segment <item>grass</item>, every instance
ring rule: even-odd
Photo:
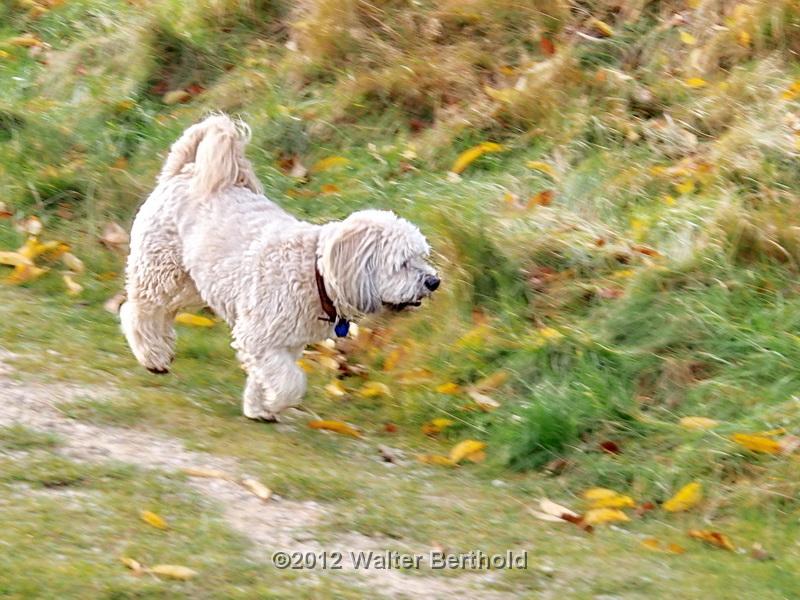
[[[112,400],[79,400],[61,408],[70,417],[114,426],[156,428],[198,449],[238,457],[282,494],[336,503],[338,518],[328,525],[331,538],[350,527],[367,534],[404,535],[417,543],[483,544],[491,526],[497,547],[541,537],[541,523],[520,524],[520,504],[543,494],[570,500],[594,484],[632,492],[638,500],[663,501],[687,481],[701,480],[708,494],[701,518],[750,543],[770,543],[778,560],[764,564],[708,551],[700,557],[646,557],[619,532],[603,532],[592,541],[570,534],[558,537],[559,559],[585,569],[571,593],[658,594],[661,587],[645,580],[666,567],[676,589],[714,590],[727,577],[761,592],[768,577],[791,589],[783,568],[792,557],[798,493],[794,457],[753,455],[728,439],[732,433],[798,429],[797,390],[800,243],[797,199],[798,97],[790,86],[798,74],[793,58],[800,42],[800,14],[792,2],[629,2],[613,12],[605,3],[413,2],[224,2],[201,7],[165,0],[140,8],[115,0],[83,0],[32,11],[12,4],[0,8],[0,86],[0,195],[13,217],[0,222],[0,249],[16,249],[25,239],[12,226],[31,213],[43,219],[44,237],[68,241],[87,266],[78,298],[66,297],[59,264],[22,290],[3,289],[2,343],[23,356],[16,368],[42,379],[119,387]],[[175,373],[165,381],[137,371],[103,302],[120,289],[123,256],[96,243],[106,220],[129,224],[171,141],[207,110],[241,113],[255,131],[249,153],[270,197],[301,217],[320,223],[368,206],[386,207],[418,223],[431,240],[446,281],[438,297],[419,314],[365,324],[375,332],[347,355],[392,389],[392,398],[361,398],[358,377],[342,380],[351,394],[334,400],[321,391],[334,375],[315,371],[306,406],[323,417],[342,418],[408,453],[440,452],[467,436],[489,442],[488,461],[452,473],[415,464],[412,478],[400,481],[376,462],[371,446],[307,431],[300,420],[273,433],[239,418],[242,379],[224,330],[181,330]],[[465,394],[438,394],[436,384],[451,382],[465,388],[501,370],[509,378],[488,393],[502,405],[486,414]],[[33,432],[8,428],[0,436],[2,448],[53,452],[58,446]],[[459,153],[486,139],[502,143],[505,151],[482,156],[457,179],[446,173]],[[669,535],[702,522],[699,514],[634,524],[636,534]],[[297,178],[288,173],[292,160],[309,167],[328,156],[345,156],[347,165]],[[435,441],[419,434],[421,424],[444,415],[457,423]],[[677,423],[682,416],[708,416],[722,423],[711,432],[687,431]],[[27,33],[51,46],[29,49],[7,41]],[[430,371],[429,381],[414,386],[401,383],[416,368]],[[165,104],[165,92],[189,89],[188,104]],[[552,204],[522,208],[539,192],[553,190]],[[597,564],[596,548],[605,548],[619,570]],[[603,20],[614,32],[603,38],[590,18]],[[416,497],[419,487],[435,490],[433,504]],[[360,466],[345,474],[336,466],[344,459]],[[611,441],[622,451],[612,456],[601,449]],[[545,162],[551,173],[527,166],[528,161]],[[397,424],[399,436],[385,433],[385,423]]]

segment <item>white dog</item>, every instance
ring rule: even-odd
[[[386,308],[397,311],[417,305],[438,287],[440,280],[426,260],[430,248],[418,228],[388,211],[360,210],[344,220],[317,225],[298,220],[265,197],[243,150],[249,138],[249,128],[220,114],[188,128],[171,149],[155,188],[136,216],[131,233],[131,248],[126,271],[127,300],[120,309],[121,327],[137,360],[154,373],[166,373],[174,355],[174,318],[179,309],[198,304],[208,305],[229,324],[234,340],[232,344],[247,373],[243,410],[246,417],[274,422],[281,411],[300,402],[306,387],[306,377],[296,362],[306,344],[346,333],[349,321]]]

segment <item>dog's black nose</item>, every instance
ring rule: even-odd
[[[430,275],[425,278],[425,287],[432,292],[438,288],[440,284],[440,280],[437,276]]]

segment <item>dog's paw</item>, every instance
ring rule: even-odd
[[[264,423],[269,423],[273,424],[275,423],[279,423],[280,421],[277,415],[264,415],[266,416],[261,416],[247,417],[250,419],[257,422]]]
[[[169,374],[169,369],[165,368],[146,367],[148,371],[154,374],[160,375],[164,375]]]

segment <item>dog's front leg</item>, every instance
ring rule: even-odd
[[[240,355],[248,375],[244,394],[243,411],[245,416],[252,419],[275,422],[282,411],[289,407],[299,405],[306,390],[306,375],[296,363],[296,353],[283,349],[272,349],[267,351],[262,351],[255,356],[245,351],[240,351]]]

